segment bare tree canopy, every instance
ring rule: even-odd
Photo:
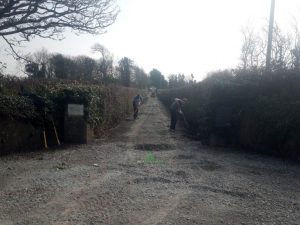
[[[108,26],[114,23],[115,20],[118,13],[118,8],[115,4],[115,0],[34,0],[2,0],[0,3],[0,35],[10,46],[12,48],[24,41],[29,41],[32,37],[36,36],[44,38],[60,38],[65,28],[69,28],[77,32],[84,32],[94,34],[103,33]],[[20,35],[17,39],[15,35]]]

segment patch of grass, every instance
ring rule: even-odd
[[[155,156],[151,151],[149,154],[148,152],[144,161],[145,163],[150,164],[156,164],[161,162],[157,160]]]

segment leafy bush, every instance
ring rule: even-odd
[[[17,118],[28,120],[34,120],[38,118],[38,113],[37,115],[35,107],[31,100],[27,98],[22,96],[8,96],[0,94],[0,114],[2,117]]]

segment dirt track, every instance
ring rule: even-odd
[[[200,142],[190,140],[179,130],[174,133],[169,133],[168,128],[169,121],[166,111],[156,99],[151,98],[142,108],[140,118],[135,121],[128,119],[113,131],[109,137],[96,141],[92,144],[80,146],[71,146],[63,150],[24,154],[0,158],[0,225],[63,225],[68,224],[73,225],[112,224],[160,225],[175,224],[184,225],[201,224],[205,225],[220,224],[250,224],[274,224],[293,225],[300,224],[300,165],[295,163],[256,154],[242,153],[227,149],[214,149],[202,146]]]

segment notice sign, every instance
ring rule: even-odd
[[[84,116],[84,106],[79,104],[68,104],[68,116]]]

